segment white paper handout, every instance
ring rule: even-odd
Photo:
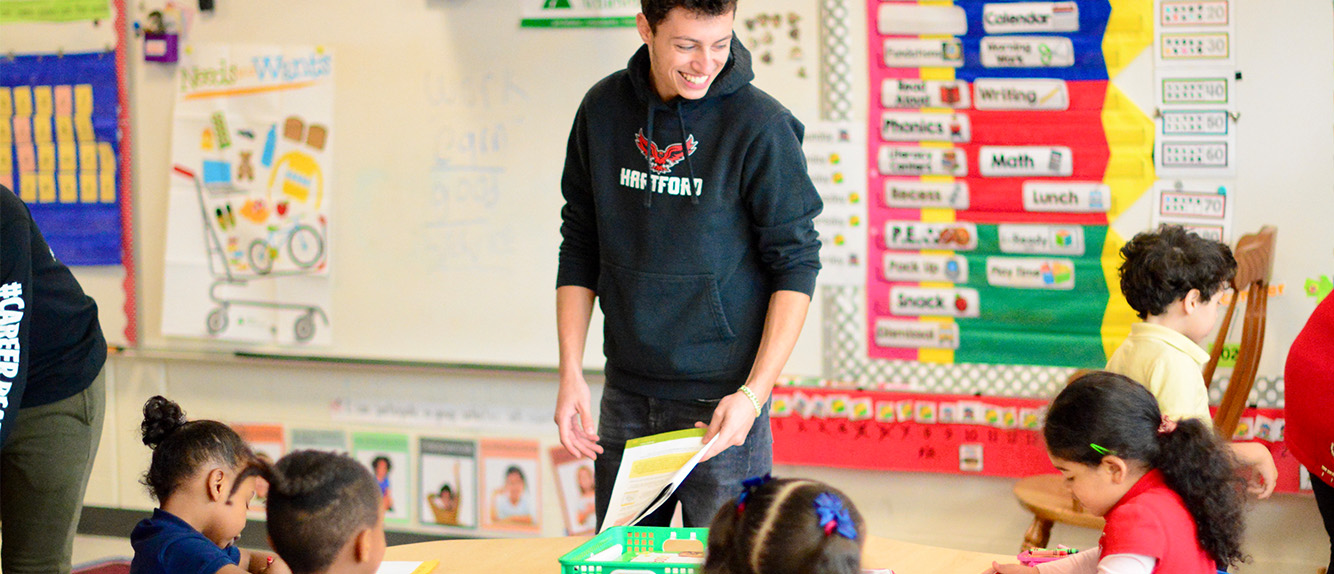
[[[633,525],[662,505],[674,492],[698,463],[704,452],[717,441],[717,435],[705,445],[702,439],[707,429],[692,428],[638,438],[627,442],[612,492],[602,530],[615,526]]]

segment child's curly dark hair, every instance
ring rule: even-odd
[[[1202,547],[1219,563],[1231,565],[1248,560],[1241,548],[1244,526],[1244,481],[1237,473],[1237,463],[1231,452],[1214,430],[1198,419],[1186,419],[1178,422],[1174,430],[1159,433],[1162,417],[1156,399],[1145,387],[1124,376],[1103,371],[1090,371],[1074,380],[1058,394],[1049,408],[1043,433],[1049,451],[1054,457],[1091,466],[1100,464],[1104,455],[1089,446],[1096,444],[1127,460],[1138,461],[1161,471],[1167,485],[1181,497],[1196,523],[1196,534]]]
[[[141,480],[156,500],[163,502],[184,482],[208,464],[219,464],[238,471],[257,459],[256,455],[239,435],[229,425],[213,420],[188,420],[178,404],[161,396],[153,396],[143,406],[144,419],[141,424],[142,441],[153,450],[150,466]]]
[[[1125,298],[1141,319],[1160,314],[1173,302],[1183,299],[1193,290],[1199,290],[1201,299],[1206,301],[1235,276],[1237,265],[1230,248],[1222,243],[1206,239],[1179,226],[1163,224],[1157,231],[1138,233],[1119,251],[1124,260],[1120,268],[1120,285]]]

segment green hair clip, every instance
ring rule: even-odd
[[[1089,446],[1094,450],[1100,454],[1105,456],[1112,455],[1116,455],[1116,451],[1109,449],[1103,447],[1099,445],[1094,443],[1090,443]]]

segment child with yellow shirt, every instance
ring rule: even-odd
[[[1163,225],[1156,231],[1139,233],[1120,250],[1124,261],[1120,268],[1121,289],[1130,306],[1144,322],[1132,325],[1129,336],[1109,359],[1106,370],[1126,376],[1146,386],[1158,401],[1162,414],[1173,419],[1196,418],[1212,426],[1208,405],[1208,393],[1202,370],[1210,355],[1200,344],[1214,328],[1223,296],[1236,272],[1237,264],[1228,245],[1205,239],[1176,225]],[[1239,463],[1254,469],[1249,490],[1265,499],[1272,493],[1278,473],[1269,449],[1257,443],[1233,441],[1230,446]]]

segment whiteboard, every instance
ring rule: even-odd
[[[198,17],[188,31],[188,42],[322,45],[335,53],[334,184],[329,244],[330,272],[333,278],[332,345],[248,347],[237,344],[161,335],[163,267],[175,68],[136,60],[131,69],[135,114],[142,339],[148,348],[234,350],[315,356],[554,368],[557,361],[554,294],[562,200],[559,184],[568,134],[576,109],[586,90],[602,77],[622,68],[641,43],[634,29],[520,29],[521,2],[391,0],[373,3],[339,0],[318,3],[238,0],[217,3],[216,12]],[[742,4],[736,26],[745,43],[747,7],[798,19],[804,27],[799,37],[755,38],[772,46],[770,63],[757,62],[757,84],[779,98],[807,124],[818,120],[816,5],[808,0]],[[813,315],[795,357],[797,373],[818,373],[818,316]],[[600,316],[595,316],[585,355],[588,367],[602,366]]]

